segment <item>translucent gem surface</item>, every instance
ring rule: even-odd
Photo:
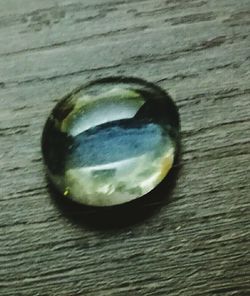
[[[91,82],[77,89],[62,99],[54,108],[45,125],[42,138],[42,151],[49,178],[56,187],[64,196],[83,204],[94,206],[110,206],[128,202],[144,195],[157,186],[166,176],[173,165],[176,152],[179,127],[179,117],[175,105],[168,95],[159,87],[141,79],[121,77],[111,77]]]

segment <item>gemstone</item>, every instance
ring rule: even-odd
[[[42,137],[42,151],[45,165],[47,169],[48,176],[54,186],[66,197],[85,205],[96,206],[111,206],[126,203],[142,196],[150,192],[165,178],[172,167],[176,156],[179,130],[179,116],[175,104],[166,92],[156,85],[137,78],[123,77],[108,77],[88,83],[73,91],[62,99],[58,103],[52,111],[45,125]]]

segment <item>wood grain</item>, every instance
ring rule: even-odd
[[[0,208],[0,295],[7,296],[62,295],[122,295],[186,295],[250,295],[250,266],[249,262],[250,236],[249,168],[250,154],[250,44],[249,40],[250,24],[250,0],[107,0],[42,0],[0,0]],[[124,215],[125,225],[115,225],[119,215],[105,216],[111,223],[108,228],[88,222],[100,221],[100,212],[90,209],[82,209],[53,198],[47,185],[40,153],[40,137],[45,120],[54,104],[65,94],[86,81],[107,75],[131,75],[141,77],[157,83],[169,92],[178,105],[182,122],[182,151],[175,185],[166,198],[142,204],[133,215],[137,220],[131,222],[132,216]]]

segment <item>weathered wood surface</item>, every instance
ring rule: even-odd
[[[249,241],[250,237],[249,177],[250,145],[250,44],[249,40],[250,24],[250,4],[249,0],[90,0],[21,0],[0,0],[0,208],[0,295],[6,296],[23,295],[27,296],[42,295],[125,295],[250,295]],[[178,105],[182,121],[182,152],[176,184],[167,198],[143,204],[138,214],[133,213],[123,217],[125,222],[138,215],[138,220],[126,225],[98,225],[92,222],[101,214],[95,210],[83,209],[62,203],[51,197],[44,174],[40,149],[40,138],[43,125],[52,107],[59,98],[86,80],[117,74],[138,76],[158,83],[170,93]],[[116,219],[115,215],[106,217],[110,223]]]

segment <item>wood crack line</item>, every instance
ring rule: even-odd
[[[58,48],[63,46],[67,47],[68,46],[81,44],[83,42],[97,38],[103,38],[115,36],[122,34],[127,34],[139,32],[147,29],[149,27],[145,25],[143,26],[139,26],[131,28],[122,28],[120,29],[107,32],[96,34],[91,35],[64,41],[53,43],[53,44],[36,47],[24,49],[16,51],[5,53],[0,54],[0,57],[4,57],[16,55],[26,53],[38,52],[44,50],[49,50],[54,48]]]
[[[89,69],[84,69],[68,73],[56,75],[48,77],[41,77],[33,78],[21,81],[12,81],[0,82],[1,87],[4,88],[8,87],[8,85],[19,85],[53,80],[71,76],[78,75],[85,73],[88,73],[96,71],[110,69],[114,69],[123,66],[142,64],[153,63],[161,61],[163,62],[169,60],[173,61],[183,57],[191,53],[200,51],[211,48],[220,46],[227,41],[226,36],[219,36],[212,39],[204,41],[199,44],[194,44],[189,47],[171,52],[167,54],[157,55],[140,55],[132,57],[127,58],[123,60],[118,64],[110,65]]]

